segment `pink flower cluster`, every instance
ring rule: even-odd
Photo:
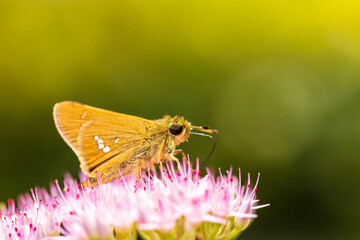
[[[216,178],[207,170],[207,176],[200,177],[198,165],[195,171],[188,162],[176,170],[173,163],[169,163],[163,173],[157,176],[156,172],[147,172],[139,179],[128,176],[123,177],[107,184],[100,184],[94,187],[85,187],[69,175],[65,175],[64,187],[60,187],[58,181],[50,187],[50,194],[44,189],[38,189],[20,197],[16,208],[13,200],[9,200],[7,207],[0,205],[0,239],[116,239],[136,239],[136,234],[143,238],[160,239],[166,235],[166,239],[179,238],[195,239],[195,237],[206,239],[228,239],[238,234],[246,228],[252,219],[257,217],[254,210],[268,205],[257,205],[256,193],[259,176],[254,186],[250,188],[250,176],[245,186],[241,185],[240,169],[238,177],[233,176],[231,168],[227,173]]]

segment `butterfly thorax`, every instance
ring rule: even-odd
[[[173,155],[176,148],[179,144],[187,140],[190,135],[191,130],[191,126],[189,122],[179,116],[172,117],[167,115],[161,119],[155,120],[155,125],[154,123],[153,129],[149,129],[149,137],[148,141],[150,141],[148,146],[151,146],[147,154],[151,162],[155,163],[159,163],[161,161],[165,161],[171,159],[170,155]],[[170,126],[177,125],[181,126],[181,131],[178,135],[171,131]]]

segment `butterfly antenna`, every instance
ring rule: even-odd
[[[203,167],[211,156],[214,151],[216,143],[215,139],[210,135],[209,135],[202,133],[192,132],[189,134],[196,135],[207,137],[212,139],[213,141],[213,147],[209,155],[206,159],[201,165],[200,167]]]

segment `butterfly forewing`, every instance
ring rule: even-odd
[[[137,157],[146,147],[146,143],[145,139],[150,135],[149,129],[153,129],[156,122],[133,116],[113,112],[89,106],[74,102],[62,102],[55,105],[54,110],[54,117],[57,128],[63,138],[78,156],[81,163],[81,168],[87,175],[94,175],[94,170],[101,168],[102,172],[109,168],[113,168],[115,163],[120,165],[122,161]]]
[[[61,135],[72,149],[76,152],[79,146],[78,141],[79,134],[82,127],[88,122],[93,120],[97,118],[112,118],[115,114],[123,115],[121,114],[105,110],[74,102],[68,101],[67,101],[56,104],[54,107],[54,118],[56,126]]]

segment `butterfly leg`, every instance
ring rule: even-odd
[[[187,158],[183,150],[181,149],[177,149],[174,151],[174,155],[179,154],[177,153],[181,153],[184,161],[187,163],[188,163]]]
[[[169,155],[171,159],[172,160],[177,162],[178,169],[179,173],[180,171],[182,175],[184,174],[181,167],[179,159],[174,156],[174,155],[171,154]]]
[[[186,162],[187,165],[188,163],[188,167],[190,165],[188,161],[188,159],[185,154],[183,150],[182,149],[178,149],[174,151],[174,155],[179,154],[177,153],[181,153],[184,161]],[[192,168],[192,172],[195,173],[195,170],[193,169]]]
[[[162,178],[163,183],[165,184],[163,173],[163,165],[161,161],[159,165],[160,169],[160,174]]]
[[[181,153],[184,161],[185,161],[188,166],[190,165],[188,161],[188,159],[183,150],[182,149],[178,149],[174,151],[174,155],[179,154],[177,153]],[[195,172],[192,168],[192,172],[194,173]]]
[[[163,141],[161,145],[159,150],[157,160],[159,160],[155,162],[159,163],[160,173],[163,183],[165,184],[164,178],[163,173],[164,175],[163,169],[163,165],[162,161],[164,157],[165,148],[166,144],[166,140],[164,141]]]

